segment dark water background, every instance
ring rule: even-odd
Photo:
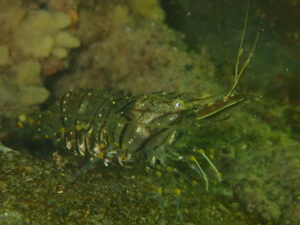
[[[210,55],[213,57],[218,67],[218,77],[220,80],[225,79],[222,70],[227,65],[234,66],[237,55],[237,50],[240,39],[248,4],[250,4],[248,23],[246,31],[244,46],[245,54],[252,46],[256,33],[260,32],[259,42],[255,51],[255,56],[252,61],[245,80],[246,86],[251,91],[258,92],[273,99],[277,99],[284,100],[297,98],[298,94],[293,91],[298,89],[297,83],[297,76],[299,69],[299,1],[236,1],[232,0],[208,1],[176,1],[162,1],[164,6],[167,11],[167,21],[170,25],[186,34],[186,40],[192,50],[204,44],[208,46]]]

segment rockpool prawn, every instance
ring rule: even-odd
[[[249,64],[257,43],[258,34],[248,56],[241,66],[242,49],[248,15],[247,11],[236,61],[233,84],[228,93],[221,97],[201,97],[196,94],[184,94],[159,92],[134,96],[122,96],[109,92],[97,89],[78,89],[68,92],[50,108],[42,112],[31,115],[21,115],[18,123],[21,128],[27,123],[37,128],[36,136],[52,140],[55,145],[61,146],[89,159],[103,162],[105,166],[112,164],[127,165],[133,162],[146,162],[147,166],[165,171],[177,161],[185,164],[204,178],[206,190],[208,190],[208,178],[199,162],[199,157],[203,158],[215,172],[219,180],[221,176],[216,167],[203,150],[182,151],[171,148],[180,136],[180,130],[175,127],[192,126],[199,126],[204,121],[215,115],[241,103],[247,101],[247,97],[236,93],[237,85]],[[179,171],[175,169],[179,173],[184,173]]]

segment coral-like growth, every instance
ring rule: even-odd
[[[71,48],[79,47],[80,41],[72,33],[65,29],[71,25],[72,21],[69,15],[62,12],[45,10],[39,10],[36,4],[25,5],[23,1],[19,0],[13,2],[5,0],[0,2],[0,29],[1,33],[0,42],[0,107],[5,109],[6,116],[15,115],[13,111],[17,109],[26,111],[33,106],[41,103],[45,101],[49,95],[48,91],[44,86],[44,81],[45,75],[49,75],[54,73],[67,66],[68,59],[67,57]]]
[[[130,0],[129,2],[131,10],[138,15],[151,21],[152,20],[158,22],[163,22],[164,18],[165,18],[165,14],[161,7],[160,8],[159,1],[157,0]]]
[[[69,16],[63,13],[57,12],[53,12],[42,10],[38,10],[30,12],[29,16],[21,23],[14,33],[13,37],[15,45],[21,50],[23,54],[30,56],[37,57],[48,57],[52,53],[56,55],[57,57],[62,58],[67,56],[67,48],[71,48],[78,47],[80,42],[76,37],[72,35],[67,32],[62,30],[71,24],[71,20]]]
[[[78,35],[82,41],[83,48],[79,55],[75,64],[75,68],[70,75],[65,77],[59,81],[56,90],[59,95],[74,87],[107,88],[129,92],[134,94],[165,90],[166,91],[190,92],[208,89],[206,80],[214,76],[214,66],[208,59],[205,49],[199,54],[187,54],[182,35],[169,28],[158,19],[155,23],[151,18],[157,14],[155,9],[152,15],[142,17],[136,14],[143,13],[144,7],[135,5],[133,10],[131,7],[133,3],[138,4],[135,0],[128,5],[116,5],[110,4],[103,8],[92,8],[87,6],[79,10],[80,19]],[[155,8],[160,7],[156,1]]]
[[[24,17],[26,13],[26,9],[22,5],[22,0],[16,0],[12,2],[13,1],[7,0],[1,0],[0,3],[0,22],[1,26],[0,27],[1,35],[0,40],[4,39],[4,36],[8,33],[12,31],[20,22]]]

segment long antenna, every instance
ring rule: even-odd
[[[255,40],[253,45],[245,62],[242,66],[241,69],[239,68],[243,51],[243,44],[246,30],[248,21],[248,18],[250,6],[250,1],[248,1],[246,15],[244,21],[242,34],[240,44],[238,50],[235,68],[234,78],[234,82],[232,87],[228,93],[225,97],[225,100],[233,95],[236,88],[242,75],[244,74],[245,70],[248,66],[254,53],[259,37],[259,32],[257,32]]]

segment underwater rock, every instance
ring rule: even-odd
[[[6,46],[0,45],[0,66],[6,65],[9,61],[9,56],[8,47]]]
[[[169,28],[158,19],[154,24],[152,19],[147,17],[142,17],[133,11],[138,9],[133,9],[132,3],[120,5],[105,3],[108,5],[99,2],[98,7],[92,7],[88,5],[79,9],[80,20],[77,34],[82,42],[82,46],[80,52],[74,60],[74,66],[71,73],[66,72],[64,77],[58,81],[55,87],[56,96],[60,96],[67,91],[75,87],[90,88],[111,88],[115,90],[134,94],[145,93],[156,91],[176,91],[181,92],[207,90],[219,90],[213,83],[205,82],[209,79],[213,79],[215,69],[205,48],[202,48],[200,52],[194,53],[187,53],[183,38],[181,34]],[[158,2],[155,7],[159,7]]]

